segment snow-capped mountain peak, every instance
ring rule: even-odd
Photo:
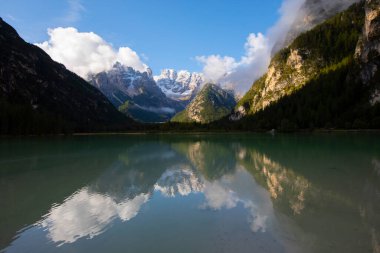
[[[153,78],[152,71],[148,68],[143,72],[138,71],[131,67],[119,63],[115,63],[111,70],[102,72],[91,76],[89,82],[96,87],[122,112],[137,120],[144,122],[163,122],[167,121],[178,111],[183,110],[184,106],[166,97],[166,96],[157,85]]]
[[[172,69],[164,69],[159,76],[154,76],[154,79],[162,91],[170,98],[179,101],[189,101],[194,97],[205,80],[203,75],[200,73],[191,73],[187,71],[183,70],[179,71],[178,72]]]
[[[175,70],[171,69],[166,69],[162,70],[162,71],[160,76],[157,76],[158,79],[158,77],[161,78],[165,78],[173,80],[176,80],[177,78],[177,72]]]

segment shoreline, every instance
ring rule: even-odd
[[[1,135],[0,139],[4,138],[8,138],[17,137],[15,138],[24,137],[58,137],[81,136],[104,136],[127,135],[135,136],[142,135],[169,135],[173,134],[180,135],[218,135],[225,134],[223,135],[244,134],[266,134],[275,136],[276,135],[286,135],[309,134],[335,134],[333,133],[349,134],[380,133],[380,129],[315,129],[313,130],[299,130],[286,132],[282,131],[276,131],[274,132],[265,130],[259,131],[260,130],[252,131],[240,131],[236,130],[224,131],[220,130],[220,131],[161,131],[142,131],[120,132],[80,132],[64,134],[48,134],[10,135]]]

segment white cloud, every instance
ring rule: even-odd
[[[110,69],[117,61],[126,66],[130,66],[139,71],[146,71],[147,67],[141,60],[138,54],[128,47],[122,47],[118,49],[114,49],[111,44],[108,43],[98,35],[92,32],[80,32],[76,29],[72,27],[63,28],[48,29],[49,40],[42,43],[35,44],[40,47],[52,57],[52,59],[65,65],[70,70],[76,73],[82,77],[87,78],[89,74],[102,72]]]
[[[216,55],[206,56],[198,56],[196,59],[204,65],[203,72],[206,78],[210,81],[220,83],[225,87],[234,88],[239,93],[243,93],[252,85],[252,81],[264,73],[269,63],[271,48],[268,39],[262,33],[249,35],[245,44],[245,55],[238,61],[232,57]]]
[[[267,34],[270,41],[270,47],[272,48],[277,43],[282,43],[285,39],[291,27],[296,26],[295,21],[298,20],[301,22],[304,20],[300,16],[304,14],[301,10],[301,6],[302,7],[306,0],[284,0],[281,7],[279,11],[280,15],[280,18],[274,26],[270,28]],[[335,0],[328,0],[331,1]]]
[[[207,81],[210,81],[219,80],[235,69],[237,64],[234,58],[230,57],[227,56],[223,57],[219,55],[212,55],[210,56],[198,56],[197,55],[196,60],[204,64],[203,73],[204,74]]]

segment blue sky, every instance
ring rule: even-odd
[[[128,46],[138,53],[142,58],[156,73],[164,68],[185,69],[192,71],[202,71],[202,66],[195,60],[195,56],[216,54],[232,56],[238,59],[244,54],[244,45],[250,33],[265,32],[276,23],[279,17],[278,10],[281,6],[282,0],[139,0],[56,0],[52,1],[40,0],[0,0],[0,16],[17,29],[21,36],[26,40],[34,43],[48,40],[47,29],[59,27],[75,27],[81,32],[94,32],[115,47]]]

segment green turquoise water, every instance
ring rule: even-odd
[[[161,252],[331,252],[380,252],[380,134],[357,134],[276,135],[221,134],[207,135],[125,135],[0,139],[0,252]]]

